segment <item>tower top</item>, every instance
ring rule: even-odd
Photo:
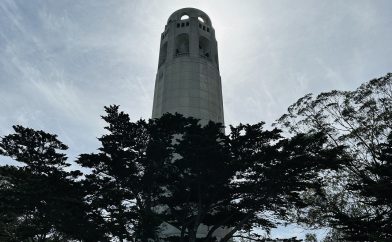
[[[217,42],[215,36],[215,31],[211,24],[209,16],[201,10],[193,8],[182,8],[171,14],[161,35],[161,39],[157,75],[156,77],[152,117],[155,118],[161,117],[164,113],[179,113],[185,116],[200,119],[202,124],[206,124],[210,121],[224,123],[221,81],[219,70],[218,51]]]
[[[172,14],[170,16],[167,23],[169,24],[169,23],[178,21],[183,20],[189,18],[199,19],[199,21],[201,21],[205,24],[211,26],[211,21],[208,15],[202,11],[198,9],[194,8],[183,8],[176,11]]]

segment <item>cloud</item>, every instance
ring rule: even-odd
[[[39,0],[1,0],[0,8],[0,136],[10,133],[13,124],[20,124],[58,134],[60,139],[71,147],[68,153],[72,161],[81,153],[95,151],[99,145],[96,139],[103,133],[104,122],[98,117],[103,114],[103,105],[118,104],[135,120],[150,117],[151,113],[154,84],[157,67],[160,35],[170,14],[177,9],[190,6],[202,9],[211,17],[218,42],[226,124],[253,123],[263,120],[270,124],[283,113],[288,106],[307,93],[316,93],[333,89],[353,89],[363,82],[391,71],[392,61],[392,31],[391,1],[294,1],[251,1],[205,0],[103,1],[87,0],[78,2]],[[286,237],[305,233],[302,228],[289,227],[276,230],[274,235]],[[0,165],[11,161],[0,158]]]
[[[336,88],[352,89],[362,82],[390,71],[392,48],[392,35],[389,29],[392,18],[386,9],[390,9],[391,3],[382,1],[376,2],[360,1],[355,4],[337,1],[327,2],[292,1],[270,2],[249,1],[245,4],[234,1],[148,1],[107,1],[103,2],[87,1],[70,4],[65,1],[34,1],[28,2],[5,0],[0,3],[0,62],[1,126],[9,126],[15,122],[25,122],[34,126],[47,126],[51,129],[61,126],[64,131],[76,126],[85,127],[90,131],[84,135],[97,135],[102,131],[100,117],[104,105],[119,104],[135,119],[150,117],[160,37],[168,17],[174,10],[186,6],[199,7],[208,13],[216,30],[219,48],[226,123],[266,121],[270,123],[284,112],[287,106],[306,93],[324,91]],[[50,121],[45,121],[45,117],[50,117]]]

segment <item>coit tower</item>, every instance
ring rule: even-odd
[[[169,18],[161,36],[158,69],[155,84],[152,118],[158,118],[165,113],[179,113],[189,117],[199,118],[203,124],[209,121],[224,123],[221,77],[220,79],[217,42],[215,36],[215,32],[210,19],[203,11],[193,8],[183,8],[173,13]]]

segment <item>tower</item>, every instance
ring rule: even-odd
[[[158,118],[165,113],[178,113],[200,119],[202,123],[206,123],[210,120],[216,122],[224,123],[222,94],[221,77],[220,79],[217,42],[215,38],[215,31],[207,14],[195,8],[184,8],[174,12],[169,18],[161,37],[158,69],[156,77],[153,107],[152,118]]]
[[[174,12],[169,18],[161,36],[158,69],[156,76],[153,106],[152,118],[158,118],[167,113],[179,113],[185,116],[200,119],[202,124],[212,121],[224,124],[223,104],[221,79],[219,71],[218,51],[214,28],[208,15],[202,11],[194,8],[184,8]],[[182,232],[165,222],[162,226],[164,237],[177,236]],[[228,231],[224,228],[219,228],[213,234],[218,238],[222,238]],[[208,227],[202,224],[198,229],[198,235],[202,234],[205,236],[208,232]]]

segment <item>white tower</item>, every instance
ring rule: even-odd
[[[200,119],[204,123],[210,121],[224,123],[222,93],[221,81],[219,69],[217,42],[215,38],[215,31],[207,14],[198,9],[190,8],[183,8],[173,13],[169,18],[161,37],[158,71],[156,77],[153,107],[152,118],[157,118],[166,113],[178,113]]]
[[[158,71],[156,76],[152,118],[159,118],[165,113],[179,113],[189,117],[193,117],[201,120],[204,124],[210,121],[218,122],[224,124],[222,92],[221,80],[219,70],[218,53],[217,42],[215,38],[215,31],[207,14],[200,10],[193,8],[184,8],[174,12],[169,18],[161,37]],[[163,236],[178,236],[181,232],[169,224],[164,223],[162,228],[164,228]],[[214,232],[215,237],[221,238],[227,233],[227,229],[221,228]],[[207,226],[201,225],[198,229],[198,237],[207,234],[208,230]]]

